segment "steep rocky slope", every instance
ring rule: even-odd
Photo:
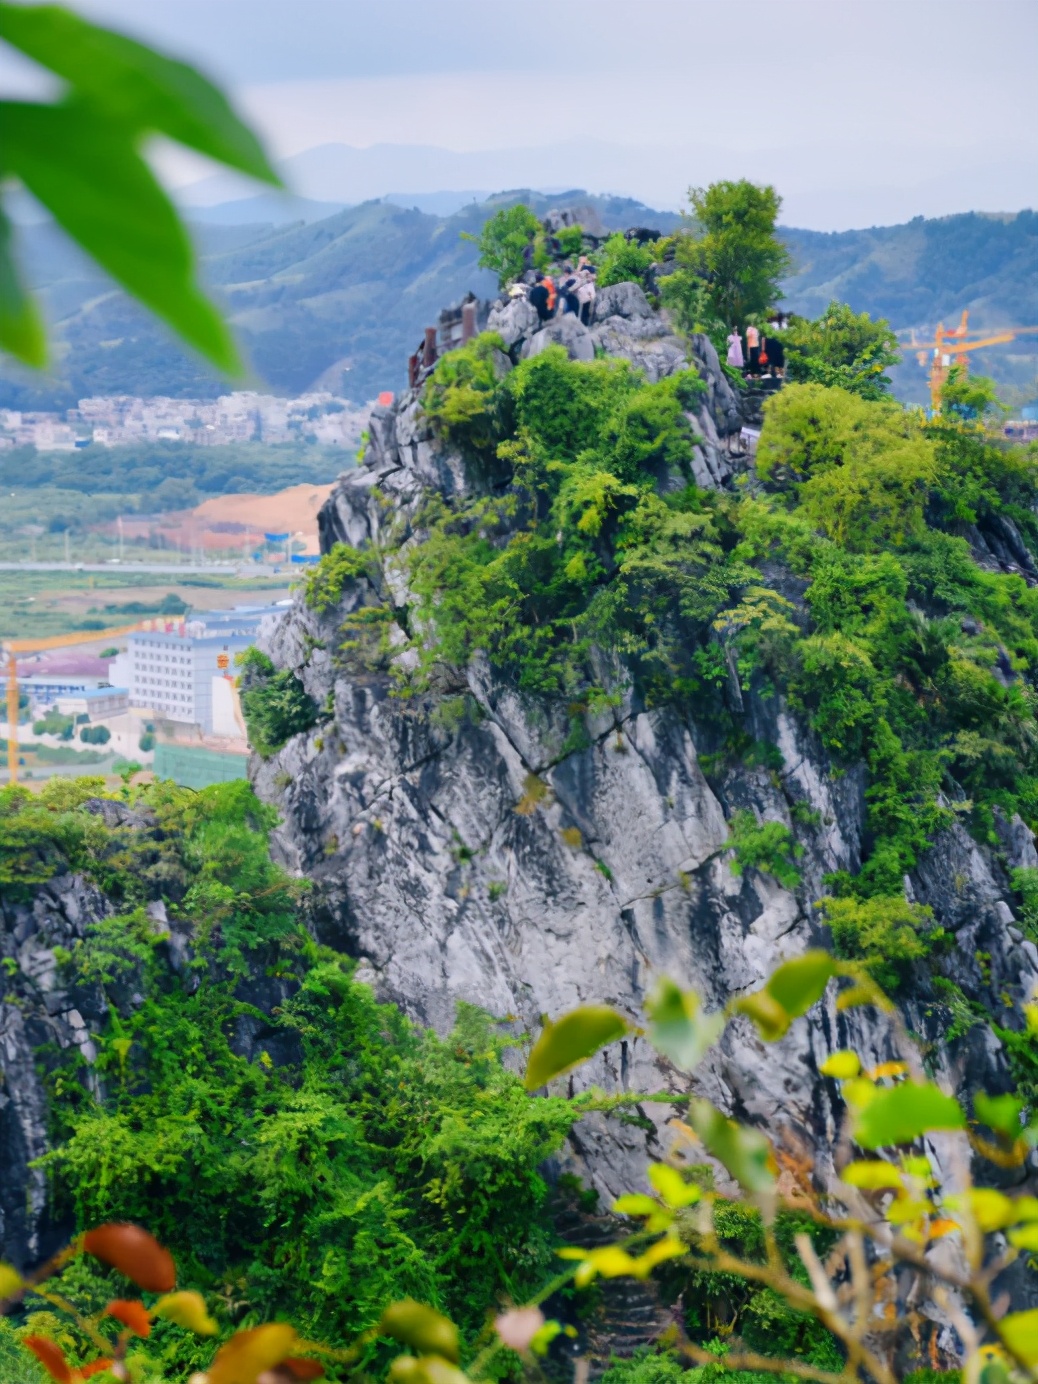
[[[826,894],[825,875],[860,867],[866,828],[863,768],[836,771],[821,743],[782,699],[730,678],[724,695],[750,740],[778,748],[766,767],[718,756],[715,730],[673,709],[648,707],[629,684],[618,705],[586,713],[586,736],[574,747],[571,706],[522,694],[479,656],[466,669],[440,666],[427,694],[402,700],[389,673],[342,657],[342,625],[364,608],[388,602],[397,615],[388,638],[409,661],[406,578],[397,554],[423,539],[417,518],[430,489],[447,498],[467,495],[474,483],[464,457],[433,434],[413,390],[372,414],[365,465],[343,477],[320,515],[323,550],[341,542],[383,553],[373,576],[346,583],[341,601],[318,614],[301,595],[267,646],[275,665],[295,672],[325,719],[252,768],[257,791],[283,814],[276,842],[286,864],[316,881],[323,939],[355,955],[376,992],[443,1031],[459,998],[515,1019],[520,1030],[579,1003],[606,1002],[637,1018],[654,977],[663,972],[701,991],[712,1007],[759,985],[779,961],[829,940],[814,904]],[[869,1009],[837,1013],[831,1000],[796,1022],[783,1041],[766,1046],[747,1022],[734,1025],[700,1070],[694,1086],[729,1113],[760,1125],[785,1151],[788,1177],[812,1174],[822,1189],[834,1180],[831,1155],[842,1113],[835,1087],[817,1068],[833,1048],[852,1046],[871,1064],[897,1055],[889,1021]],[[929,907],[955,940],[942,966],[967,997],[1008,1027],[1020,1027],[1020,1006],[1038,982],[1038,951],[1014,923],[1008,869],[1038,864],[1030,830],[998,816],[999,847],[980,846],[957,824],[939,834],[903,883],[908,897]],[[500,370],[560,342],[574,360],[624,356],[656,381],[686,367],[686,348],[633,284],[602,291],[590,329],[566,318],[541,329],[525,302],[497,306],[489,318],[508,354]],[[587,1117],[571,1138],[570,1164],[607,1196],[642,1185],[644,1163],[671,1147],[668,1105],[645,1102],[617,1114]],[[993,1029],[976,1022],[951,1043],[942,1039],[949,1020],[920,990],[906,996],[906,1018],[938,1075],[959,1093],[1005,1090],[1011,1082],[1005,1052]],[[709,390],[695,417],[694,477],[704,489],[730,485],[749,460],[734,446],[740,407],[707,340],[696,339],[694,362]],[[791,890],[757,869],[734,870],[728,823],[740,809],[785,826],[803,849],[800,884]],[[595,1083],[609,1092],[685,1091],[688,1084],[635,1038],[615,1045],[569,1080],[571,1090]],[[772,582],[795,604],[803,588],[777,570]],[[935,1148],[939,1165],[953,1178],[951,1140]],[[621,683],[619,662],[598,654]]]

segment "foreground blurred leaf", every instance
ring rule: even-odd
[[[384,1311],[378,1326],[379,1334],[391,1337],[423,1354],[437,1355],[456,1363],[459,1357],[459,1338],[457,1328],[452,1321],[433,1309],[409,1298],[389,1305]]]
[[[0,1302],[18,1292],[23,1287],[23,1278],[12,1266],[0,1261]]]
[[[536,1090],[555,1077],[562,1075],[580,1065],[601,1048],[623,1036],[629,1030],[626,1019],[612,1008],[601,1006],[587,1006],[569,1012],[556,1022],[546,1019],[543,1029],[530,1053],[524,1085],[528,1091]]]
[[[852,1079],[858,1076],[861,1070],[860,1058],[851,1050],[841,1050],[832,1054],[819,1068],[820,1074],[839,1080],[845,1080]]]
[[[751,1017],[765,1041],[775,1041],[783,1036],[794,1019],[804,1014],[821,998],[830,979],[838,973],[838,965],[828,953],[817,949],[785,963],[774,972],[762,989],[739,1000],[734,1007]]]
[[[124,128],[87,106],[68,103],[57,106],[5,101],[0,104],[0,122],[3,128],[2,169],[15,174],[50,211],[58,223],[118,281],[221,369],[232,374],[241,372],[241,363],[226,324],[195,283],[193,252],[186,232],[165,192],[127,138]]]
[[[686,1182],[678,1170],[666,1164],[657,1163],[649,1166],[647,1174],[649,1180],[667,1206],[674,1211],[696,1203],[702,1198],[702,1191],[696,1184]]]
[[[881,1160],[879,1161],[858,1161],[850,1163],[840,1174],[841,1180],[852,1186],[865,1190],[898,1189],[903,1185],[902,1173],[891,1164]]]
[[[1031,1367],[1038,1363],[1038,1308],[1007,1315],[1000,1324],[1002,1334],[1007,1344]]]
[[[23,284],[12,254],[12,228],[6,215],[0,209],[0,347],[27,365],[37,368],[45,367],[47,356],[44,327],[38,309]]]
[[[254,134],[234,113],[221,91],[191,67],[164,56],[127,37],[92,24],[63,7],[54,5],[29,6],[0,3],[0,37],[68,82],[78,94],[135,132],[159,132],[186,146],[253,177],[277,185],[281,184]]]
[[[983,1092],[977,1092],[974,1098],[974,1113],[978,1119],[1011,1142],[1020,1137],[1022,1130],[1020,1116],[1024,1106],[1024,1101],[1011,1093],[992,1097]]]
[[[912,1142],[929,1131],[965,1128],[965,1118],[958,1103],[932,1083],[908,1081],[889,1089],[877,1090],[867,1104],[857,1112],[853,1138],[862,1147],[872,1149]]]
[[[82,1242],[84,1250],[125,1275],[144,1290],[154,1292],[167,1292],[175,1286],[175,1268],[171,1255],[147,1232],[140,1227],[132,1224],[109,1223],[86,1233]]]
[[[120,1322],[135,1334],[143,1338],[149,1337],[151,1331],[150,1314],[142,1302],[120,1299],[109,1302],[104,1310],[104,1315],[109,1316]]]
[[[769,1190],[774,1182],[774,1161],[768,1140],[757,1131],[740,1125],[729,1119],[708,1101],[694,1098],[690,1103],[688,1115],[690,1125],[705,1147],[747,1192],[760,1192]]]
[[[649,1036],[654,1046],[682,1070],[692,1072],[725,1028],[724,1012],[708,1014],[703,1011],[700,996],[693,990],[682,991],[670,978],[662,978],[645,1008],[650,1021]]]
[[[218,1325],[208,1314],[204,1300],[200,1294],[194,1291],[186,1290],[163,1296],[154,1306],[153,1313],[156,1317],[170,1321],[200,1335],[217,1335]]]
[[[62,1351],[54,1342],[39,1336],[32,1335],[24,1338],[23,1343],[26,1347],[37,1359],[51,1378],[61,1384],[72,1384],[74,1377]]]
[[[260,1374],[281,1364],[299,1343],[294,1327],[284,1323],[272,1323],[237,1333],[221,1347],[208,1371],[208,1384],[255,1384]]]

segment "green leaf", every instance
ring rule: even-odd
[[[128,129],[130,136],[154,131],[257,179],[281,185],[256,137],[236,115],[222,92],[189,65],[161,55],[125,36],[94,25],[59,5],[28,6],[5,3],[0,4],[0,37],[69,83],[76,95]]]
[[[1003,1318],[1000,1324],[1000,1331],[1006,1343],[1031,1367],[1038,1362],[1038,1308],[1011,1314]]]
[[[3,167],[16,174],[70,235],[124,286],[227,374],[241,374],[240,360],[227,327],[195,283],[193,254],[187,234],[167,197],[121,127],[85,106],[0,103]]]
[[[1025,1102],[1009,1093],[992,1097],[983,1092],[977,1092],[974,1098],[974,1112],[977,1118],[997,1133],[1012,1141],[1020,1137],[1022,1132],[1020,1117]]]
[[[793,1019],[802,1015],[821,998],[830,979],[838,973],[838,965],[826,951],[816,949],[783,964],[771,976],[765,988]]]
[[[378,1326],[378,1334],[391,1337],[425,1354],[437,1355],[456,1363],[459,1357],[459,1338],[457,1328],[452,1321],[433,1309],[410,1299],[405,1299],[389,1305],[384,1311]]]
[[[621,1037],[628,1031],[628,1022],[616,1010],[603,1006],[587,1006],[569,1012],[556,1022],[547,1020],[530,1054],[524,1085],[528,1091],[536,1090],[552,1079],[580,1065],[601,1048]]]
[[[12,241],[12,227],[7,217],[0,208],[0,347],[27,365],[40,369],[46,365],[47,355],[44,327],[35,303],[26,291],[11,253]]]
[[[725,1027],[724,1013],[720,1011],[710,1014],[703,1012],[700,997],[694,990],[682,991],[670,978],[662,978],[645,1007],[650,1020],[649,1036],[654,1046],[682,1070],[691,1072],[718,1038]]]
[[[945,1094],[934,1083],[907,1081],[897,1086],[878,1091],[868,1104],[857,1112],[854,1137],[858,1144],[869,1149],[908,1143],[933,1130],[958,1129],[965,1127],[965,1117],[957,1101]]]
[[[762,989],[738,1001],[735,1008],[752,1018],[765,1041],[775,1041],[784,1035],[793,1019],[804,1014],[821,998],[830,979],[840,972],[838,965],[826,951],[816,949],[785,963],[776,970]]]
[[[748,1192],[768,1191],[774,1184],[774,1162],[769,1141],[757,1131],[740,1125],[729,1119],[705,1099],[693,1099],[689,1107],[689,1122],[706,1148]]]

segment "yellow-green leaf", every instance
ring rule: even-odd
[[[379,1334],[391,1337],[423,1354],[437,1355],[456,1363],[459,1357],[459,1338],[457,1328],[451,1320],[433,1309],[409,1298],[389,1305],[383,1312],[378,1328]]]
[[[774,1183],[775,1165],[770,1145],[765,1137],[756,1130],[742,1126],[729,1119],[709,1102],[702,1099],[693,1099],[689,1106],[689,1122],[707,1149],[748,1192],[760,1192],[770,1189]]]
[[[7,1299],[20,1291],[23,1285],[23,1280],[20,1274],[12,1266],[0,1261],[0,1301]]]
[[[841,1179],[850,1185],[866,1190],[896,1189],[902,1186],[902,1175],[896,1167],[884,1161],[856,1161],[849,1164],[841,1174]]]
[[[299,1343],[294,1327],[284,1323],[271,1323],[236,1333],[220,1349],[208,1370],[208,1384],[256,1384],[260,1375],[282,1363]]]
[[[623,1036],[629,1027],[625,1018],[614,1009],[604,1006],[586,1006],[569,1012],[556,1022],[546,1019],[544,1026],[530,1054],[525,1080],[526,1090],[533,1091],[580,1065],[601,1048]]]
[[[1016,1248],[1030,1252],[1038,1253],[1038,1222],[1031,1223],[1008,1230],[1008,1240]]]
[[[1000,1329],[1004,1340],[1030,1367],[1038,1363],[1038,1309],[1033,1309],[1008,1315],[1000,1322]]]
[[[688,1248],[681,1240],[674,1236],[666,1236],[653,1244],[641,1255],[636,1258],[634,1264],[636,1276],[644,1279],[659,1264],[671,1259],[683,1257],[688,1253]]]
[[[670,978],[661,978],[645,1007],[650,1021],[649,1036],[654,1046],[682,1070],[692,1072],[725,1028],[724,1012],[704,1013],[699,995],[693,990],[682,991]]]
[[[791,1021],[790,1016],[776,999],[764,989],[738,999],[734,1007],[737,1011],[746,1014],[755,1024],[762,1038],[766,1041],[777,1041],[787,1032]]]
[[[686,1182],[676,1169],[666,1164],[657,1163],[649,1166],[647,1172],[648,1179],[668,1207],[675,1210],[697,1203],[702,1197],[701,1189],[695,1184]]]
[[[894,1087],[877,1091],[863,1108],[857,1111],[854,1132],[855,1141],[863,1147],[873,1149],[912,1142],[926,1133],[935,1130],[960,1129],[965,1126],[965,1118],[958,1103],[931,1082],[908,1081]]]
[[[659,1206],[649,1195],[633,1193],[621,1195],[614,1203],[612,1209],[614,1213],[623,1215],[640,1217],[654,1215],[659,1211]]]
[[[974,1188],[965,1193],[948,1195],[945,1199],[946,1208],[959,1212],[967,1209],[983,1232],[991,1232],[1014,1223],[1017,1218],[1014,1202],[997,1190],[989,1188]]]
[[[861,1063],[857,1054],[849,1050],[841,1050],[832,1054],[819,1068],[821,1074],[838,1080],[845,1080],[857,1077],[861,1070]]]
[[[200,1335],[209,1336],[217,1334],[218,1325],[208,1314],[204,1300],[198,1292],[185,1290],[166,1295],[159,1299],[152,1310],[155,1316],[172,1322]]]

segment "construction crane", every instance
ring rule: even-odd
[[[975,351],[1010,342],[1022,335],[1038,333],[1038,327],[1034,326],[1004,328],[985,336],[970,332],[968,326],[968,310],[963,310],[959,324],[954,328],[946,330],[942,321],[937,327],[933,341],[917,342],[913,329],[910,341],[901,343],[906,351],[916,352],[919,364],[924,367],[930,359],[929,380],[932,410],[936,414],[940,413],[942,391],[951,369],[955,365],[964,372],[968,370],[969,354]]]
[[[112,628],[34,639],[12,639],[3,641],[3,654],[7,661],[8,782],[13,785],[17,780],[19,749],[17,736],[19,705],[17,655],[67,647],[121,636],[138,630],[154,623],[150,620]]]

